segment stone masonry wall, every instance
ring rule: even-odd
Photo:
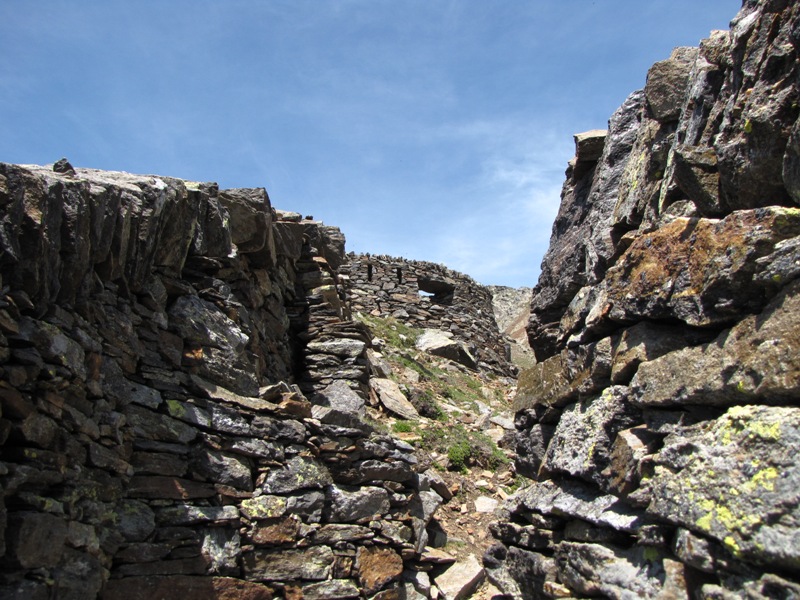
[[[0,597],[14,599],[285,598],[398,597],[404,572],[420,582],[425,570],[426,527],[442,498],[433,490],[442,483],[435,474],[422,472],[409,446],[376,431],[363,420],[369,332],[348,320],[335,271],[344,258],[344,240],[337,229],[272,209],[264,189],[219,190],[215,184],[78,169],[61,160],[53,167],[0,165]]]
[[[800,4],[778,0],[747,0],[727,31],[716,31],[697,48],[680,48],[650,69],[644,90],[632,94],[610,120],[608,131],[577,136],[577,155],[569,168],[551,241],[533,297],[529,336],[540,363],[521,374],[516,399],[518,470],[535,481],[508,501],[492,531],[498,542],[484,557],[489,576],[512,598],[604,597],[615,598],[800,598],[800,467],[796,455],[800,437],[800,207],[800,70]]]
[[[347,276],[343,283],[352,310],[381,317],[394,317],[413,327],[437,329],[453,333],[455,338],[465,343],[478,359],[479,368],[505,375],[513,374],[515,370],[510,360],[510,349],[495,320],[490,289],[477,283],[470,277],[439,264],[385,256],[351,254],[341,273]]]

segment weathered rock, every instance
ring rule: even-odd
[[[355,522],[378,515],[383,516],[389,511],[390,505],[388,492],[382,488],[368,486],[348,489],[334,485],[325,490],[330,509],[330,521],[340,523]]]
[[[397,383],[389,379],[373,378],[370,381],[370,385],[377,395],[382,405],[390,412],[408,420],[414,420],[419,418],[419,414],[400,389]]]
[[[262,488],[265,492],[271,494],[285,494],[307,489],[321,489],[333,482],[331,476],[325,467],[308,458],[298,456],[289,460],[283,468],[277,469],[270,473]]]
[[[434,578],[435,583],[446,600],[459,600],[469,597],[470,593],[481,583],[485,576],[484,568],[474,555],[469,555],[466,560],[454,563],[442,574]]]
[[[668,521],[719,540],[734,556],[745,557],[758,563],[777,565],[787,569],[797,569],[800,564],[798,517],[800,472],[793,457],[800,433],[800,409],[788,407],[740,406],[731,408],[720,419],[670,435],[657,457],[657,466],[652,484],[653,496],[650,510]]]
[[[191,525],[210,522],[217,523],[229,521],[237,521],[239,516],[239,512],[236,506],[196,506],[185,504],[175,504],[177,505],[162,509],[157,512],[156,519],[158,523],[172,525]]]
[[[613,493],[624,496],[637,488],[642,477],[642,463],[644,459],[654,453],[662,441],[662,436],[650,430],[645,426],[638,426],[633,428],[618,432],[608,455],[608,465],[602,473],[604,487]]]
[[[778,403],[791,401],[800,389],[800,326],[796,317],[800,304],[800,285],[796,284],[788,287],[774,299],[760,315],[745,318],[733,328],[720,334],[715,341],[705,345],[678,350],[641,365],[631,385],[635,402],[641,405],[656,406],[683,404],[731,405],[745,402]]]
[[[593,310],[598,319],[607,317],[615,321],[628,322],[646,317],[652,319],[676,318],[696,327],[723,324],[732,319],[761,308],[764,304],[764,289],[753,282],[757,259],[770,253],[777,242],[797,235],[800,230],[800,212],[794,209],[769,207],[761,210],[735,212],[721,220],[678,218],[655,231],[641,236],[634,242],[615,267],[609,270],[603,284],[605,292]]]
[[[416,346],[418,349],[433,355],[447,358],[463,365],[471,369],[477,369],[477,362],[470,351],[463,342],[454,339],[454,335],[450,332],[430,329],[426,329],[416,342]]]
[[[67,524],[64,519],[52,515],[39,513],[14,513],[9,518],[6,539],[9,553],[22,568],[32,568],[55,567],[60,560],[64,551],[68,531]]]
[[[661,596],[665,589],[674,588],[672,597],[688,597],[686,583],[684,579],[682,565],[664,558],[662,554],[656,550],[638,547],[628,551],[608,546],[567,542],[562,542],[557,549],[556,560],[559,565],[559,573],[563,580],[571,589],[587,595],[596,595],[601,594],[611,598],[656,598]]]
[[[627,401],[627,388],[620,386],[614,386],[603,391],[601,395],[593,400],[577,403],[565,409],[548,447],[544,462],[544,468],[551,472],[561,471],[602,486],[605,478],[602,472],[608,464],[611,447],[617,432],[636,423],[637,412]]]
[[[574,136],[576,150],[575,157],[578,162],[596,162],[602,155],[603,150],[608,131],[598,129],[576,134]]]
[[[690,47],[682,47],[674,49],[669,59],[655,63],[648,72],[645,93],[649,109],[657,120],[664,122],[677,120],[680,115],[683,102],[689,83],[689,76],[698,54],[698,49]]]
[[[353,414],[363,418],[365,411],[365,401],[343,381],[339,380],[334,382],[321,391],[315,399],[316,401],[326,403],[330,408],[343,413]]]
[[[612,347],[610,337],[597,342],[588,344],[575,349],[565,349],[559,354],[523,371],[520,375],[514,400],[514,409],[518,411],[538,407],[563,407],[579,397],[586,397],[600,391],[609,384],[612,370]]]
[[[227,211],[230,219],[231,242],[236,245],[240,253],[247,254],[249,259],[257,266],[270,266],[274,264],[276,252],[272,232],[272,219],[270,202],[266,192],[263,188],[243,188],[222,190],[218,198]]]
[[[336,338],[334,339],[322,340],[310,342],[307,347],[308,351],[312,352],[337,355],[349,358],[356,358],[362,355],[366,348],[366,343],[360,340],[345,338]]]
[[[400,556],[393,550],[389,548],[373,547],[362,547],[357,551],[356,564],[360,584],[366,594],[370,595],[380,590],[389,583],[398,579],[403,572],[403,562]]]
[[[243,553],[243,566],[247,578],[260,581],[301,580],[308,580],[312,581],[325,580],[329,578],[334,560],[334,556],[330,548],[326,546],[316,546],[303,550],[286,549],[278,550],[256,550]]]
[[[550,245],[542,263],[542,273],[533,293],[529,331],[530,345],[540,362],[559,352],[557,341],[561,336],[558,325],[566,307],[581,287],[598,282],[615,251],[610,232],[616,200],[616,192],[628,160],[628,154],[634,142],[641,123],[639,115],[644,102],[644,93],[636,92],[630,96],[610,120],[608,133],[602,155],[595,168],[588,171],[577,170],[569,174],[562,190],[562,202],[552,230]]]
[[[360,591],[353,581],[346,579],[333,579],[328,581],[303,585],[302,592],[304,600],[341,600],[360,597]]]
[[[253,491],[252,467],[240,456],[212,451],[207,448],[196,452],[191,463],[193,469],[201,476],[211,481],[249,491]]]
[[[644,321],[624,330],[612,343],[613,351],[611,377],[612,382],[620,384],[628,383],[635,373],[641,363],[652,360],[678,349],[697,344],[708,339],[709,334],[698,330],[686,330],[664,325]]]
[[[210,528],[205,532],[201,549],[202,555],[209,564],[208,572],[217,575],[228,575],[235,576],[239,574],[238,558],[241,553],[240,535],[238,531],[229,532],[220,528]]]
[[[584,520],[599,526],[609,527],[618,531],[633,532],[648,521],[644,512],[630,507],[616,497],[599,493],[585,484],[573,481],[556,482],[550,480],[534,483],[512,499],[521,508],[544,515],[563,515]]]

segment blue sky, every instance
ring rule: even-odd
[[[311,215],[345,231],[348,250],[441,262],[486,284],[534,286],[548,242],[566,166],[574,151],[572,133],[606,126],[607,120],[629,93],[643,86],[648,67],[679,45],[696,45],[714,29],[725,29],[741,5],[740,0],[330,0],[4,0],[0,5],[0,162],[48,164],[66,155],[75,166],[164,175],[219,183],[223,187],[266,187],[274,206]]]

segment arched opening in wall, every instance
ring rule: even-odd
[[[418,279],[418,287],[421,296],[426,295],[434,302],[440,304],[452,304],[455,293],[455,285],[451,282],[440,279],[435,279],[430,277],[420,276]]]
[[[399,267],[396,268],[397,282],[398,284],[402,284],[403,282],[402,269]]]
[[[373,265],[368,263],[367,268],[367,278],[370,283],[373,279]]]

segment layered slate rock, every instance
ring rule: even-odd
[[[232,599],[397,597],[405,573],[417,572],[440,499],[428,486],[437,476],[425,472],[409,445],[383,434],[365,421],[371,332],[350,319],[337,269],[344,263],[344,238],[336,228],[273,208],[264,189],[219,190],[217,186],[168,178],[86,170],[0,164],[0,551],[0,598],[227,598]]]
[[[602,155],[591,166],[582,162],[580,145],[568,170],[560,209],[532,303],[529,338],[540,363],[521,373],[516,398],[517,470],[535,481],[504,502],[490,531],[498,542],[483,557],[488,576],[506,595],[517,598],[597,597],[622,598],[768,598],[797,596],[800,531],[796,451],[800,341],[797,329],[800,263],[797,196],[798,4],[785,2],[747,1],[727,31],[714,32],[695,49],[680,48],[650,70],[643,93],[634,93],[611,119]]]

